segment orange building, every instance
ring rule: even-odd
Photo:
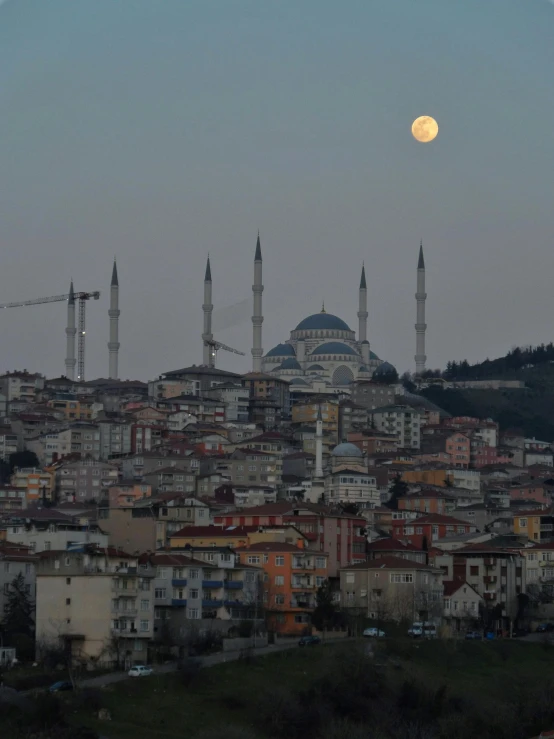
[[[236,550],[242,564],[260,566],[264,571],[263,586],[263,601],[268,617],[268,624],[270,629],[280,634],[301,635],[311,630],[311,616],[316,605],[316,592],[328,577],[328,554],[307,549],[301,539],[296,545],[279,542],[261,542]]]
[[[435,514],[445,514],[453,512],[456,507],[456,497],[439,491],[424,489],[415,493],[409,494],[398,499],[398,510],[404,510]]]
[[[437,486],[444,487],[447,485],[447,479],[453,484],[453,477],[451,472],[446,469],[415,469],[402,472],[402,480],[408,483],[420,483]]]

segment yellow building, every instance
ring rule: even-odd
[[[55,484],[55,473],[47,470],[42,470],[39,468],[16,468],[11,477],[10,483],[12,487],[24,492],[27,506],[32,505],[43,499],[51,500]]]
[[[447,470],[435,469],[430,469],[428,470],[408,470],[402,473],[402,479],[407,483],[418,483],[443,487],[447,485],[447,480],[453,482],[451,474]]]
[[[514,522],[513,526],[514,534],[526,536],[532,541],[536,543],[540,543],[551,539],[554,532],[554,517],[552,509],[536,510],[532,510],[522,511],[514,514]]]
[[[296,527],[290,525],[259,527],[261,526],[242,526],[224,527],[212,525],[208,526],[188,526],[182,529],[169,538],[171,549],[183,549],[187,546],[191,548],[220,547],[229,547],[233,548],[246,547],[256,543],[265,542],[273,542],[290,543],[296,545],[299,540],[307,541],[303,535]]]
[[[323,424],[323,433],[328,435],[330,442],[334,445],[338,443],[339,410],[338,403],[325,398],[318,401],[313,399],[305,403],[295,404],[292,408],[292,424],[315,426],[319,408],[321,408],[321,412]]]
[[[47,405],[53,409],[64,414],[65,419],[70,420],[91,420],[93,416],[92,413],[92,402],[83,401],[83,402],[73,399],[56,399],[48,401]]]

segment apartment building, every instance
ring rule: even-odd
[[[180,493],[178,492],[193,493],[196,491],[196,482],[198,475],[198,468],[191,469],[189,465],[185,465],[181,466],[177,464],[173,466],[159,467],[143,476],[144,482],[150,486],[155,492],[164,493]]]
[[[381,500],[377,485],[376,478],[357,468],[342,467],[338,470],[330,472],[325,478],[323,498],[326,505],[336,505],[340,503],[353,503],[363,508],[373,508],[380,505]]]
[[[434,564],[442,569],[445,581],[463,581],[472,587],[482,596],[485,607],[489,613],[489,619],[501,623],[503,627],[507,628],[518,612],[518,595],[526,591],[525,568],[525,560],[518,550],[504,549],[485,542],[478,544],[473,544],[457,550],[451,554],[437,554],[434,558]]]
[[[456,632],[467,631],[476,621],[480,619],[480,613],[484,603],[484,598],[475,588],[463,580],[458,579],[444,582],[443,617],[445,624],[450,627],[451,632]]]
[[[117,481],[119,477],[119,471],[115,465],[99,461],[91,457],[71,462],[63,462],[56,468],[56,485],[62,500],[67,501],[76,500],[80,502],[87,500],[99,501],[106,496],[108,487]]]
[[[244,447],[237,449],[225,458],[217,461],[217,470],[228,477],[231,482],[237,484],[249,483],[271,487],[275,487],[281,482],[282,474],[283,456],[279,453]]]
[[[351,392],[351,399],[356,404],[364,407],[369,410],[373,410],[377,408],[381,408],[394,405],[395,399],[395,391],[394,386],[368,381],[356,381],[350,384]]]
[[[554,583],[554,542],[550,541],[542,544],[536,544],[530,547],[522,548],[520,552],[523,558],[525,566],[525,579],[528,587],[531,585],[541,588],[548,583],[551,588]]]
[[[365,519],[351,514],[343,514],[318,504],[284,501],[244,510],[214,515],[215,524],[228,527],[235,526],[274,526],[289,525],[300,531],[307,541],[310,548],[329,555],[328,566],[328,577],[337,578],[340,567],[365,559],[366,529],[367,523]]]
[[[52,499],[55,486],[55,476],[52,472],[38,468],[16,468],[10,478],[10,484],[12,488],[22,493],[28,506]]]
[[[5,462],[9,461],[9,457],[20,450],[18,435],[12,431],[11,427],[7,426],[0,426],[0,460]]]
[[[398,438],[396,434],[388,434],[371,430],[362,431],[353,431],[347,434],[346,438],[348,442],[353,444],[359,448],[365,456],[381,455],[391,452],[396,452],[399,447]]]
[[[101,459],[100,429],[94,423],[78,422],[69,426],[53,429],[29,437],[26,441],[26,447],[35,453],[42,464],[46,466],[71,453],[79,453],[85,456],[90,456],[95,459]]]
[[[122,476],[126,479],[141,478],[157,470],[164,468],[177,466],[188,474],[198,474],[200,467],[200,462],[198,458],[191,456],[190,450],[179,454],[177,450],[166,449],[126,455],[120,458]]]
[[[305,541],[305,536],[292,524],[283,523],[264,526],[258,525],[239,525],[223,526],[219,525],[197,526],[188,526],[183,528],[170,537],[170,549],[203,549],[209,547],[230,547],[234,549],[252,545],[259,542],[272,542],[276,541],[297,544],[298,540]]]
[[[154,592],[151,584],[156,571],[147,567],[138,568],[138,559],[112,547],[100,548],[91,546],[79,553],[60,551],[43,552],[37,564],[36,585],[36,644],[52,644],[66,646],[77,660],[94,658],[100,663],[111,663],[123,659],[126,667],[134,663],[144,663],[147,659],[147,647],[154,634]]]
[[[306,426],[315,426],[320,409],[323,426],[323,433],[326,434],[333,444],[337,444],[340,440],[338,436],[339,416],[339,408],[338,401],[323,397],[312,399],[306,402],[296,403],[292,408],[292,423],[295,425]]]
[[[442,618],[443,600],[442,571],[437,567],[403,558],[389,556],[348,566],[340,570],[340,597],[341,607],[356,615],[362,615],[378,621],[432,621],[439,624]]]
[[[15,511],[19,511],[26,507],[26,494],[24,490],[19,490],[9,486],[2,486],[0,489],[0,513]]]
[[[277,377],[271,374],[251,372],[243,376],[243,380],[245,388],[249,396],[251,411],[255,409],[260,401],[270,401],[276,404],[277,418],[290,418],[291,414],[291,406],[290,383],[285,379]]]
[[[476,526],[468,521],[441,514],[430,513],[411,519],[398,519],[392,521],[393,537],[410,543],[422,548],[428,547],[442,539],[456,535],[469,534],[476,531]],[[409,509],[404,509],[400,513],[407,513]]]
[[[425,488],[417,492],[411,493],[398,499],[398,509],[403,510],[416,511],[420,513],[447,514],[451,513],[455,510],[457,503],[456,497],[447,493]]]
[[[533,543],[543,543],[551,541],[554,537],[554,512],[552,508],[542,509],[531,509],[520,511],[514,513],[513,522],[513,530],[516,535],[526,535]]]
[[[390,405],[371,410],[371,417],[377,429],[388,434],[395,435],[398,443],[399,447],[406,449],[419,449],[421,442],[421,428],[422,412],[419,410],[406,405]]]
[[[36,393],[44,388],[44,376],[37,373],[28,373],[27,370],[19,371],[8,372],[0,376],[0,393],[6,397],[8,404],[14,401],[22,401],[26,403],[35,403]]]
[[[259,592],[260,568],[240,564],[232,549],[222,547],[203,551],[194,549],[194,553],[162,553],[144,554],[139,558],[140,568],[145,564],[156,572],[153,582],[154,606],[154,626],[155,638],[160,636],[165,626],[169,627],[175,637],[184,636],[191,627],[226,630],[238,622],[257,618],[262,611]]]
[[[50,508],[29,508],[5,516],[0,524],[0,531],[3,531],[5,540],[28,548],[35,553],[53,550],[72,550],[82,548],[87,544],[94,544],[98,546],[108,546],[108,537],[99,528],[96,524],[83,521],[77,516],[68,515]]]
[[[143,498],[151,498],[152,494],[152,489],[151,485],[131,480],[121,480],[112,484],[104,491],[104,495],[100,502],[105,503],[106,499],[110,508],[115,508],[132,504]]]
[[[426,426],[423,431],[421,447],[422,451],[427,454],[442,452],[449,455],[451,467],[459,469],[465,469],[469,468],[471,460],[471,441],[470,436],[459,431],[449,429],[445,429],[441,426]]]
[[[296,545],[282,542],[261,542],[237,549],[236,551],[241,563],[261,567],[264,571],[262,586],[264,608],[268,614],[269,628],[281,634],[299,635],[310,629],[311,615],[316,605],[316,596],[318,588],[328,579],[327,554],[305,548],[305,540],[299,539]]]

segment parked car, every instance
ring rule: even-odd
[[[433,638],[437,636],[437,633],[435,625],[429,622],[414,622],[408,631],[408,636],[415,638]]]
[[[554,629],[554,624],[550,623],[542,623],[537,626],[536,631],[537,633],[541,633],[552,632]]]
[[[467,631],[465,635],[465,639],[468,640],[481,640],[482,636],[481,632],[477,631]]]
[[[366,628],[363,632],[363,636],[366,637],[384,637],[386,636],[385,632],[374,627]]]
[[[73,690],[73,684],[69,681],[58,681],[50,686],[49,691],[51,693],[64,691],[68,691]]]
[[[315,645],[320,644],[321,640],[320,637],[316,636],[304,636],[306,637],[302,637],[299,641],[299,646],[304,647],[302,646]]]
[[[153,670],[149,667],[142,665],[138,665],[131,668],[127,674],[131,677],[139,677],[148,676],[153,674]]]

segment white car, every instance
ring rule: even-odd
[[[368,628],[363,631],[363,636],[366,637],[384,637],[386,636],[385,632],[374,627],[370,627],[372,628]]]
[[[127,674],[131,677],[139,677],[148,676],[153,674],[153,670],[149,667],[141,665],[138,665],[131,668]]]

